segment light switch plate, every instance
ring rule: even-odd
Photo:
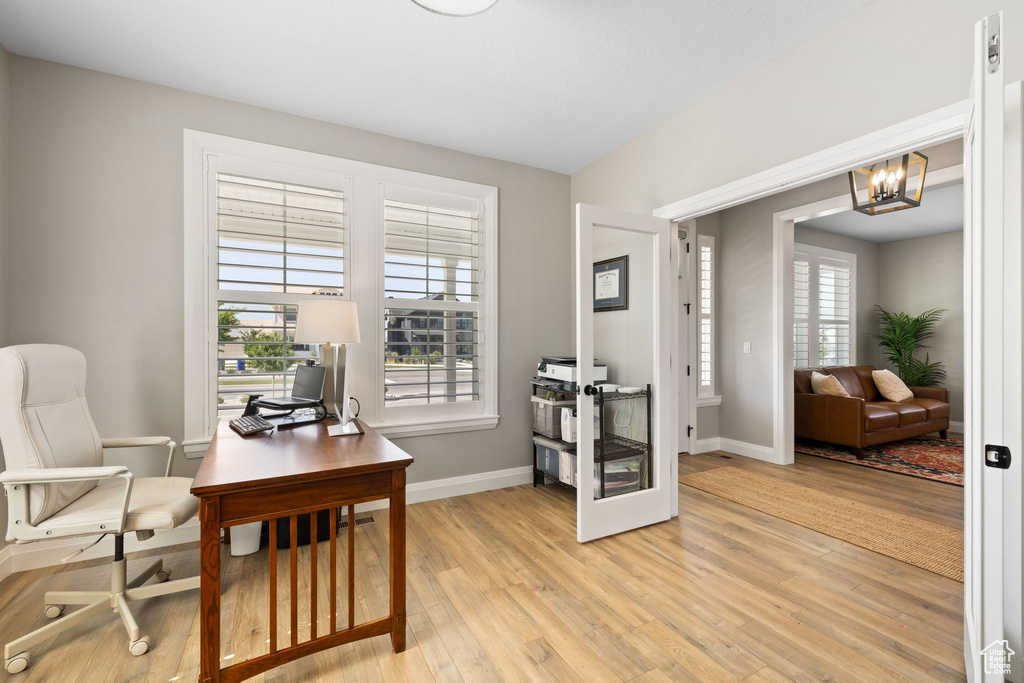
[[[751,343],[748,341],[744,342],[743,343],[743,354],[747,354],[751,353]]]

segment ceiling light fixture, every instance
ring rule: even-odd
[[[497,0],[412,0],[418,5],[432,12],[448,16],[470,16],[482,13],[496,4]]]
[[[849,178],[854,210],[869,215],[877,215],[920,206],[923,193],[926,169],[928,160],[926,156],[918,152],[911,152],[903,155],[900,163],[889,166],[887,160],[881,168],[860,168],[849,172]],[[913,197],[909,196],[907,192],[908,181],[916,179]]]

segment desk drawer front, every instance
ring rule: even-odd
[[[373,473],[278,487],[221,495],[220,520],[224,527],[240,520],[252,521],[312,510],[343,506],[351,502],[360,502],[390,497],[392,490],[392,471]]]

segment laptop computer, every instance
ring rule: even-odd
[[[326,367],[322,365],[310,365],[304,364],[296,367],[295,377],[290,397],[260,398],[259,403],[281,408],[300,407],[308,406],[322,399],[326,372]]]

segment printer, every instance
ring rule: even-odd
[[[578,381],[577,359],[573,357],[542,357],[542,361],[538,364],[537,377],[574,384]],[[593,379],[595,383],[607,381],[608,377],[607,366],[599,363],[595,358],[594,365],[594,375]]]

